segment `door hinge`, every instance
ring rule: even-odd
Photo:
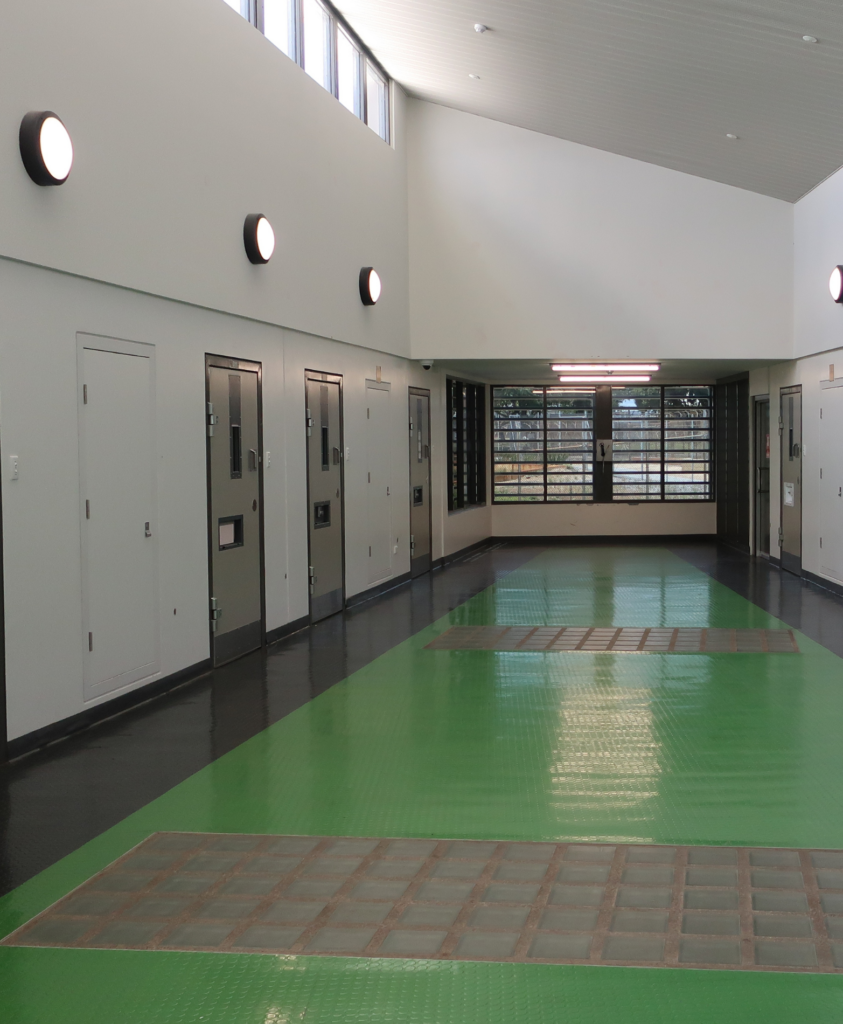
[[[219,620],[222,615],[222,610],[218,607],[218,603],[216,597],[210,597],[210,612],[211,628],[212,632],[215,632],[217,627],[217,620]]]
[[[781,526],[778,529],[778,539],[779,545],[781,548],[783,541],[783,530]]]
[[[410,535],[410,548],[411,554],[414,550],[415,546],[414,535]]]
[[[213,403],[209,402],[207,404],[207,434],[210,438],[214,436],[214,427],[219,421],[219,417],[214,414],[213,409]]]
[[[315,584],[317,580],[317,577],[314,571],[314,567],[309,565],[308,569],[309,581],[309,591],[312,595],[315,591]]]
[[[312,434],[312,430],[313,422],[310,409],[306,407],[306,436],[311,438]]]

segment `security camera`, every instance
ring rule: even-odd
[[[424,370],[430,370],[434,363],[434,359],[421,359],[420,362],[421,365]]]

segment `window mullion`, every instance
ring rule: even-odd
[[[543,386],[543,483],[543,500],[546,504],[548,500],[548,494],[547,490],[548,484],[548,473],[547,464],[548,460],[547,437],[548,430],[547,425],[547,388]]]
[[[330,90],[334,97],[338,99],[338,77],[337,54],[337,21],[333,14],[328,9],[328,53],[330,86]]]
[[[660,491],[661,501],[665,500],[666,487],[665,474],[665,468],[666,442],[665,438],[666,432],[665,399],[664,390],[664,385],[660,389],[660,475],[661,487]]]

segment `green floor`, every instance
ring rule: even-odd
[[[542,654],[420,650],[441,629],[459,624],[782,627],[776,620],[663,549],[610,547],[549,551],[193,777],[0,901],[0,933],[4,935],[155,830],[173,830],[516,839],[572,839],[843,848],[843,660],[799,634],[801,655],[684,655]],[[187,953],[0,948],[0,1020],[13,1024],[46,1021],[143,1024],[289,1024],[293,1022],[565,1022],[838,1022],[843,1020],[843,977],[818,975]]]

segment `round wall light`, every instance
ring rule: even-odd
[[[363,267],[360,272],[359,279],[359,288],[361,300],[364,305],[370,306],[376,304],[381,295],[382,289],[381,281],[377,272],[371,267]]]
[[[829,291],[834,301],[838,303],[843,303],[843,265],[838,265],[832,270],[829,280]]]
[[[24,116],[20,125],[19,138],[21,157],[28,174],[37,185],[61,185],[68,177],[73,163],[73,146],[69,133],[60,119],[52,111],[31,111]]]
[[[243,234],[245,250],[250,261],[254,264],[264,264],[268,263],[273,254],[275,246],[275,233],[270,223],[263,214],[250,214],[245,218]]]

